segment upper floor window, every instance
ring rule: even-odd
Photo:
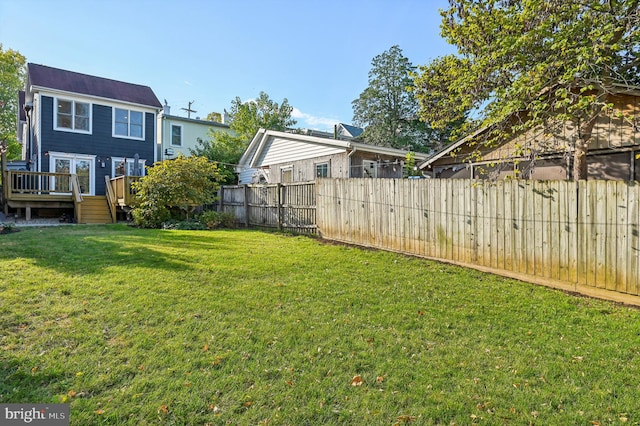
[[[172,124],[171,127],[171,145],[178,146],[182,146],[182,126]]]
[[[74,131],[87,133],[91,133],[91,104],[72,100],[56,99],[55,106],[55,126],[56,130]]]
[[[124,137],[143,140],[144,138],[143,113],[139,111],[128,110],[126,109],[114,108],[114,127],[113,132],[114,136]]]

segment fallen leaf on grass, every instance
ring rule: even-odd
[[[203,352],[207,352],[209,349],[209,345],[207,344],[205,344],[202,349]]]
[[[100,415],[104,414],[104,410],[102,409],[97,409],[99,410],[95,410],[94,413],[98,415]]]
[[[76,396],[76,392],[74,390],[70,390],[67,394],[69,398],[72,398]]]
[[[159,413],[166,414],[168,413],[168,406],[166,405],[161,405],[158,410]]]
[[[377,376],[376,378],[376,382],[381,383],[384,381],[384,377],[382,376]]]
[[[417,419],[416,416],[404,415],[402,415],[397,417],[398,422],[402,422],[407,423],[415,421]]]
[[[361,376],[359,375],[357,375],[352,378],[351,383],[352,386],[362,386],[363,382],[363,380]]]

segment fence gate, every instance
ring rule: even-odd
[[[272,184],[258,184],[226,186],[222,187],[220,192],[219,211],[233,213],[238,222],[248,227],[251,226],[267,228],[275,228],[287,231],[316,234],[316,207],[315,182],[303,182],[304,183]]]

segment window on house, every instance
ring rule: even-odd
[[[114,136],[126,137],[136,139],[144,139],[143,113],[139,111],[135,111],[117,108],[114,108]]]
[[[171,125],[171,145],[178,146],[182,146],[182,126],[176,125]]]
[[[56,99],[55,105],[56,115],[56,129],[61,130],[84,132],[91,132],[91,105],[87,103],[70,100]]]
[[[317,163],[315,166],[315,176],[318,177],[328,177],[329,175],[329,166],[328,162],[323,162],[325,163]]]
[[[114,177],[126,175],[129,176],[145,176],[145,167],[146,159],[139,159],[136,166],[136,162],[134,158],[123,158],[114,157],[112,160],[112,176]]]
[[[281,170],[281,183],[292,183],[293,181],[293,166],[289,166],[287,167],[283,167]]]
[[[375,161],[367,160],[363,160],[363,177],[368,178],[376,178],[377,176],[377,162]]]

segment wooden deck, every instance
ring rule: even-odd
[[[2,196],[5,215],[9,208],[25,209],[25,219],[31,220],[31,208],[46,209],[74,208],[75,218],[76,223],[110,223],[116,221],[116,213],[118,208],[126,211],[130,209],[134,201],[135,194],[130,185],[141,177],[123,176],[112,179],[105,175],[106,196],[83,196],[77,174],[3,170]]]

